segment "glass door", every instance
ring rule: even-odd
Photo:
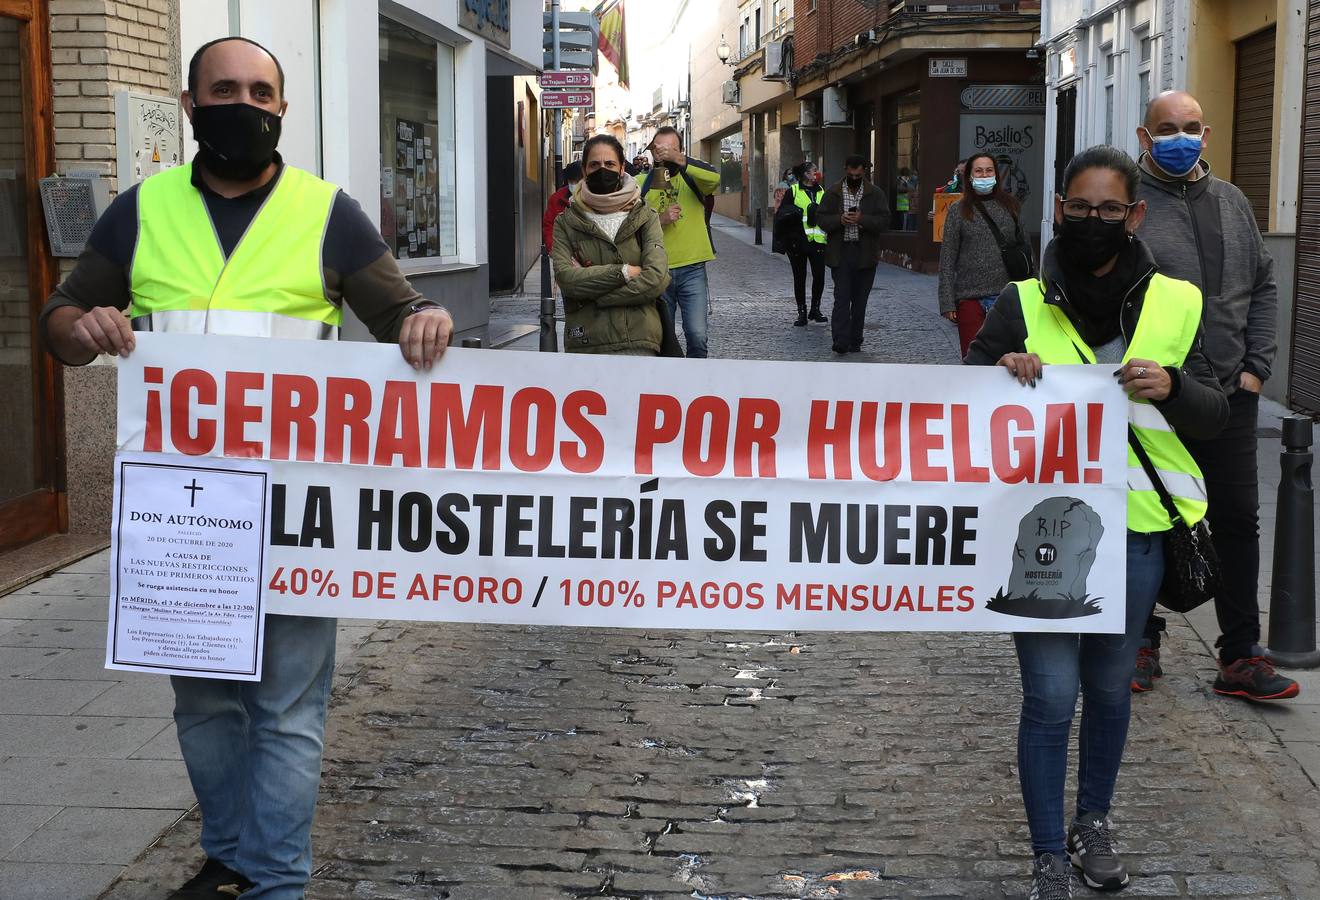
[[[54,285],[55,267],[47,249],[37,187],[39,178],[51,171],[52,146],[48,22],[45,2],[0,0],[0,436],[0,551],[58,532],[64,521],[64,504],[60,489],[59,373],[37,345],[35,326],[39,310]]]

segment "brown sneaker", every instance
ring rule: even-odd
[[[1301,691],[1296,681],[1277,674],[1272,664],[1261,655],[1237,660],[1226,666],[1221,666],[1220,673],[1213,685],[1214,692],[1221,695],[1238,697],[1259,701],[1281,700],[1296,697]]]

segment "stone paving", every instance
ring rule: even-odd
[[[309,896],[326,900],[431,900],[435,898],[739,898],[1024,897],[1030,853],[1013,758],[1019,687],[1010,640],[1001,635],[696,633],[401,623],[376,628],[342,664],[333,702]],[[1113,816],[1117,834],[1136,875],[1127,896],[1308,899],[1320,897],[1320,793],[1279,735],[1280,720],[1306,724],[1299,708],[1261,711],[1208,694],[1212,668],[1201,632],[1175,616],[1165,654],[1169,670],[1156,692],[1139,698]],[[825,327],[793,328],[787,265],[723,226],[712,275],[714,356],[831,359]],[[956,336],[935,313],[933,279],[884,267],[872,298],[864,359],[898,362],[953,362]],[[164,834],[105,896],[110,900],[160,898],[198,863],[195,813]],[[535,300],[501,300],[501,316],[533,320]]]

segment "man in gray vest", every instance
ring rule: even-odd
[[[1260,648],[1260,615],[1257,597],[1260,560],[1258,519],[1257,430],[1259,391],[1270,374],[1276,346],[1277,291],[1269,255],[1246,197],[1236,186],[1213,176],[1201,155],[1209,133],[1200,104],[1187,92],[1169,91],[1152,100],[1137,134],[1141,145],[1143,178],[1137,198],[1147,203],[1147,215],[1138,235],[1150,248],[1163,274],[1192,282],[1202,290],[1206,353],[1230,400],[1230,419],[1220,436],[1210,440],[1183,439],[1203,471],[1208,497],[1208,518],[1223,569],[1224,585],[1215,601],[1220,633],[1218,640],[1220,673],[1214,684],[1215,693],[1255,700],[1275,700],[1296,697],[1299,684],[1276,673]],[[1160,674],[1159,640],[1164,620],[1152,615],[1133,676],[1133,691],[1149,691]]]

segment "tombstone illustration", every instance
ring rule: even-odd
[[[1039,503],[1020,520],[1008,583],[985,605],[988,610],[1014,616],[1049,619],[1084,617],[1100,612],[1099,597],[1091,597],[1087,591],[1087,582],[1104,529],[1100,516],[1085,502],[1071,497],[1054,497]]]

